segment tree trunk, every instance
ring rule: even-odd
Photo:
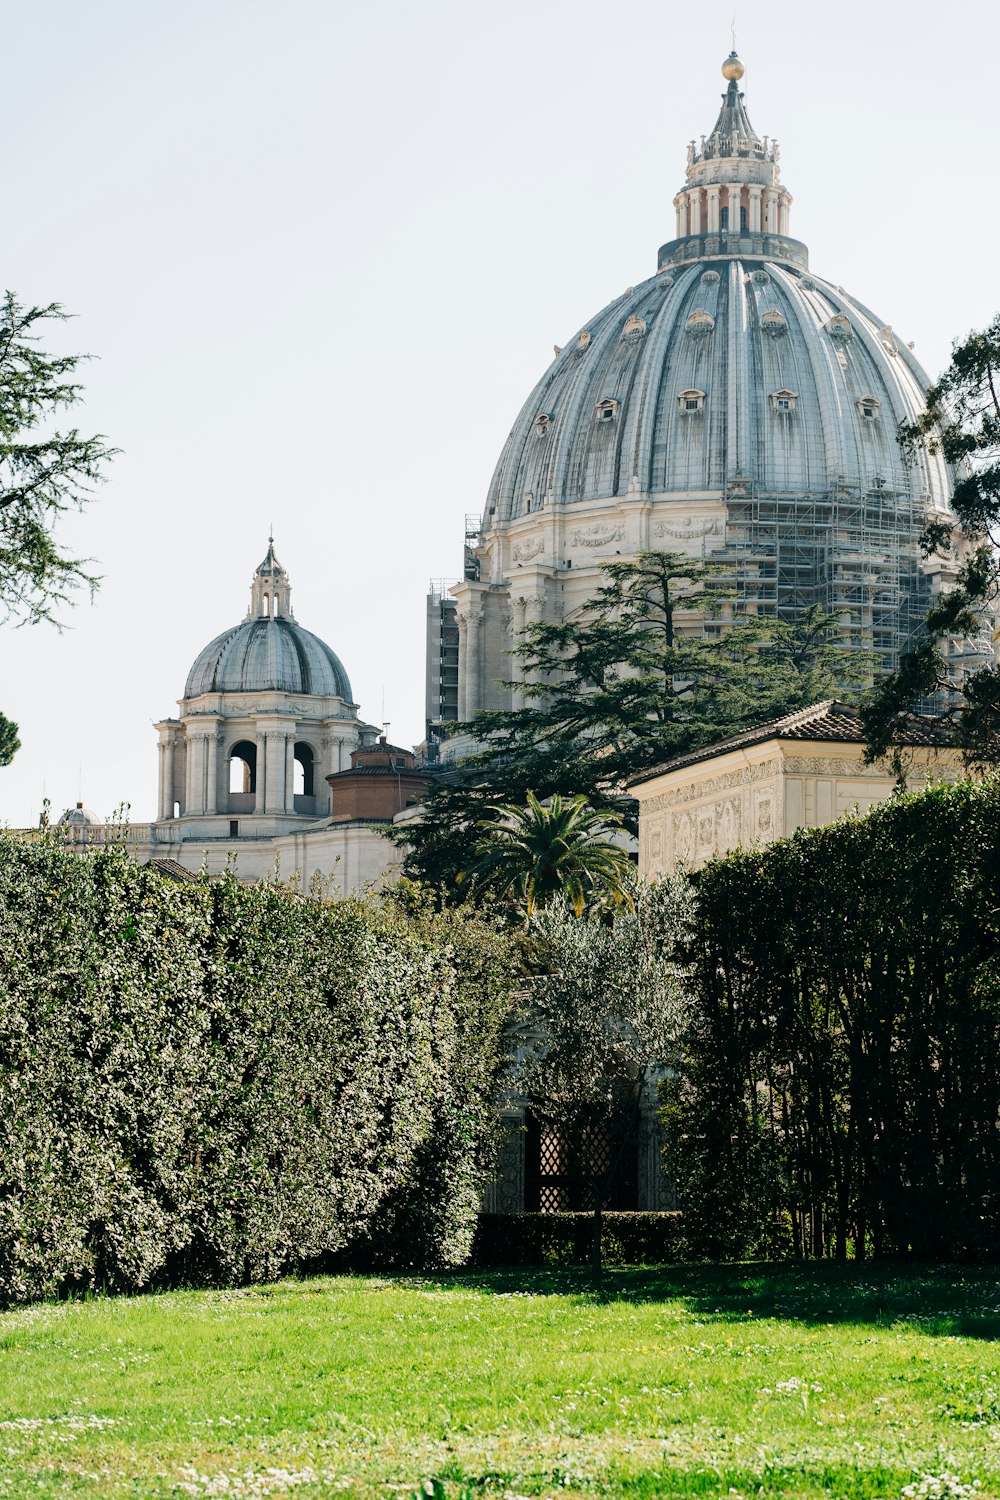
[[[599,1185],[595,1181],[594,1190],[594,1215],[591,1268],[595,1275],[602,1275],[602,1229],[601,1194]]]

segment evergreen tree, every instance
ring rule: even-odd
[[[85,561],[63,549],[54,534],[58,521],[66,511],[82,509],[114,453],[101,435],[82,437],[76,428],[63,432],[52,427],[58,413],[81,401],[82,385],[73,377],[85,355],[49,355],[38,347],[42,324],[67,318],[59,304],[23,306],[9,290],[0,304],[0,616],[19,622],[53,621],[58,610],[78,587],[97,587]],[[0,765],[8,763],[18,748],[17,728],[4,719],[0,728]]]
[[[582,797],[598,812],[615,812],[631,832],[636,828],[635,803],[623,790],[627,776],[833,694],[850,693],[871,671],[871,657],[838,645],[836,619],[813,607],[792,623],[769,616],[735,614],[725,580],[729,568],[669,552],[649,551],[605,567],[606,580],[575,622],[528,626],[513,654],[520,667],[518,687],[527,701],[522,709],[479,712],[464,728],[483,748],[460,766],[441,775],[425,803],[423,818],[400,831],[407,875],[437,887],[445,899],[462,891],[456,876],[468,866],[469,832],[496,801],[524,806],[529,790],[542,802],[553,796]]]
[[[897,668],[867,693],[861,710],[870,760],[894,753],[898,764],[917,709],[923,707],[925,728],[930,720],[942,742],[963,748],[971,761],[1000,762],[1000,672],[992,657],[991,628],[1000,593],[1000,569],[997,549],[1000,544],[1000,314],[983,332],[974,332],[955,346],[945,375],[927,392],[927,409],[917,422],[899,429],[904,450],[912,452],[921,447],[955,465],[958,475],[952,498],[957,522],[933,521],[920,538],[925,555],[952,553],[960,529],[975,543],[959,569],[955,587],[937,598],[917,639],[901,657]],[[982,664],[969,672],[962,662],[977,656]],[[926,700],[936,700],[937,708],[927,716]]]
[[[0,713],[0,768],[10,763],[20,747],[20,741],[17,726]]]

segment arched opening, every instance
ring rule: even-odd
[[[256,745],[249,741],[242,741],[232,745],[228,755],[228,811],[233,812],[251,812],[255,811],[257,755]]]
[[[315,787],[316,775],[316,760],[312,748],[305,742],[296,742],[294,746],[294,811],[302,813],[314,813],[316,809]]]

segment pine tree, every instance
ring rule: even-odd
[[[635,804],[623,788],[627,776],[830,695],[856,690],[872,668],[869,655],[839,646],[835,618],[810,608],[796,622],[735,613],[726,584],[727,568],[673,553],[652,551],[605,567],[606,581],[573,623],[529,625],[514,653],[520,667],[518,687],[528,702],[522,709],[480,712],[464,727],[483,748],[462,765],[442,775],[426,801],[422,818],[401,831],[407,875],[437,887],[445,899],[462,893],[457,877],[467,866],[470,833],[493,803],[525,805],[529,790],[542,802],[555,795],[584,798],[596,811],[616,813],[632,833],[636,826]]]
[[[67,315],[59,305],[23,306],[9,290],[0,305],[0,616],[19,622],[51,621],[77,588],[95,589],[97,581],[87,570],[87,562],[62,549],[56,535],[57,522],[67,511],[83,509],[114,453],[101,435],[82,437],[76,428],[63,432],[52,427],[58,413],[80,402],[83,388],[74,377],[84,355],[50,355],[39,349],[39,328],[47,322],[66,320]],[[0,720],[0,765],[9,763],[18,748],[17,726]]]

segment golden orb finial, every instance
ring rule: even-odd
[[[745,65],[734,50],[725,61],[722,66],[722,73],[724,78],[729,81],[738,81],[742,79],[745,73]]]

